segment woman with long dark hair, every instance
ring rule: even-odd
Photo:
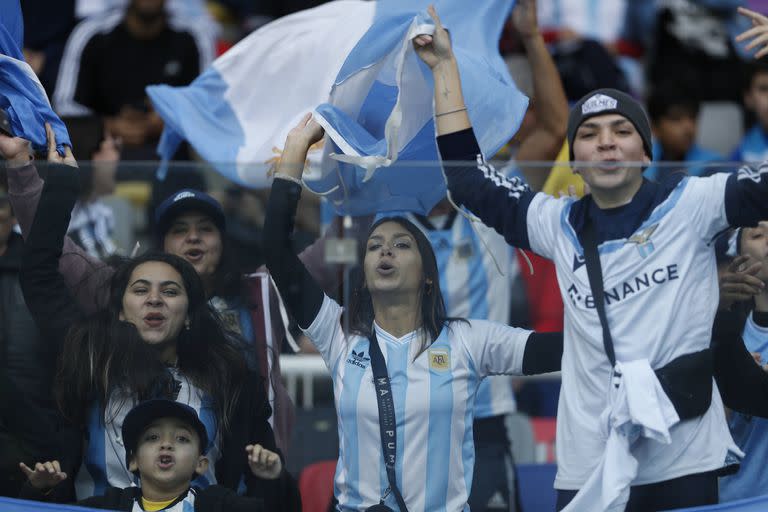
[[[321,291],[292,249],[291,238],[296,207],[301,192],[300,179],[308,148],[322,137],[323,131],[308,115],[289,133],[271,192],[265,222],[266,262],[281,294],[302,329],[318,349],[332,373],[339,428],[340,452],[335,481],[335,493],[341,510],[360,510],[379,504],[394,509],[459,511],[465,509],[472,479],[473,458],[472,417],[474,394],[481,379],[489,375],[504,373],[521,375],[558,369],[562,346],[561,334],[543,335],[487,321],[448,318],[439,285],[437,266],[430,243],[417,227],[402,217],[382,218],[373,225],[361,250],[361,271],[349,310],[351,333],[343,332],[340,321],[343,309]]]
[[[203,280],[206,297],[225,321],[226,326],[239,332],[255,350],[249,351],[255,365],[269,384],[267,390],[273,410],[270,420],[279,447],[286,453],[294,420],[293,406],[280,376],[279,359],[280,345],[285,335],[277,294],[270,288],[268,276],[261,273],[244,276],[227,240],[227,228],[222,207],[215,199],[201,191],[188,189],[176,192],[162,202],[155,213],[155,238],[158,250],[178,256],[190,262]],[[36,169],[28,140],[0,134],[0,156],[6,159],[10,200],[23,234],[27,236],[34,217],[43,183]],[[59,268],[74,298],[87,315],[104,308],[108,302],[107,292],[114,267],[90,255],[66,236]],[[56,141],[53,132],[48,130],[49,146]],[[59,157],[54,150],[48,154],[54,158]]]
[[[137,403],[152,398],[166,398],[183,402],[196,410],[209,431],[208,452],[213,467],[194,483],[203,486],[215,483],[237,490],[243,482],[249,495],[263,496],[268,509],[290,510],[299,508],[296,485],[281,465],[257,476],[249,473],[246,446],[258,444],[271,451],[278,451],[268,419],[271,413],[262,377],[247,368],[240,337],[224,328],[220,318],[208,304],[201,278],[186,260],[172,254],[150,253],[117,266],[107,291],[107,306],[87,317],[80,312],[57,269],[72,206],[77,198],[77,171],[69,167],[51,166],[25,248],[21,277],[25,298],[44,335],[49,336],[60,352],[54,391],[71,438],[63,449],[62,470],[74,476],[77,499],[104,492],[107,486],[125,487],[134,484],[134,477],[125,467],[125,449],[119,432],[126,413]],[[61,492],[69,499],[72,492]]]

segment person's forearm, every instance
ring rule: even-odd
[[[517,159],[520,168],[531,188],[536,191],[542,190],[550,169],[532,166],[526,166],[525,162],[551,161],[556,159],[566,134],[568,111],[568,104],[559,74],[543,40],[539,32],[523,40],[531,69],[534,90],[533,95],[536,111],[536,122],[533,129],[520,144]]]
[[[526,51],[532,74],[534,101],[536,101],[537,126],[545,130],[555,138],[563,139],[567,128],[568,110],[568,103],[559,73],[542,37],[538,32],[537,34],[524,40]]]
[[[458,132],[471,127],[462,92],[460,76],[457,63],[454,57],[441,62],[433,69],[434,85],[435,119],[437,136]]]
[[[297,180],[301,179],[303,172],[309,147],[301,142],[289,140],[286,141],[284,149],[277,167],[276,174],[285,176]]]

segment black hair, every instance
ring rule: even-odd
[[[150,252],[136,258],[127,260],[117,268],[111,280],[107,306],[91,316],[73,325],[66,337],[59,361],[55,394],[57,403],[66,417],[78,424],[84,424],[88,405],[95,400],[99,403],[104,418],[106,406],[115,391],[122,392],[123,398],[133,397],[141,401],[153,398],[175,398],[179,386],[158,354],[158,346],[143,341],[134,325],[119,319],[125,291],[132,273],[139,265],[149,262],[160,262],[168,264],[180,274],[189,302],[188,306],[189,328],[181,331],[175,340],[178,371],[212,398],[217,420],[217,428],[228,429],[230,419],[240,395],[240,385],[245,382],[247,367],[243,353],[245,345],[236,335],[226,329],[217,313],[208,305],[202,282],[194,268],[184,259],[174,255],[160,252]]]
[[[360,242],[358,262],[364,261],[368,239],[378,226],[386,222],[395,222],[407,230],[414,238],[422,260],[422,275],[420,291],[420,307],[422,326],[427,336],[417,354],[421,353],[436,340],[443,328],[453,321],[465,321],[464,319],[448,317],[444,300],[440,286],[439,273],[435,255],[431,244],[422,231],[415,225],[404,217],[394,216],[380,218],[370,228],[365,238]],[[350,329],[353,334],[368,337],[372,334],[372,328],[374,317],[372,299],[369,291],[365,285],[364,272],[360,266],[353,277],[353,293],[350,305]]]
[[[654,86],[647,100],[647,109],[650,120],[655,124],[662,118],[668,115],[672,109],[677,108],[691,114],[692,117],[697,118],[700,108],[700,100],[695,90],[685,85],[664,83]]]
[[[744,70],[742,84],[742,91],[745,93],[750,90],[756,77],[761,74],[768,74],[768,62],[761,60],[755,60],[744,65],[743,70]]]

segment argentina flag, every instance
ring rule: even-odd
[[[328,133],[322,152],[320,171],[307,178],[309,189],[327,196],[340,214],[360,215],[385,209],[427,212],[446,192],[438,161],[433,120],[431,72],[416,57],[410,40],[416,35],[433,31],[425,8],[433,2],[451,34],[463,82],[468,109],[483,151],[492,155],[515,134],[527,106],[527,99],[517,90],[498,51],[498,40],[513,0],[470,2],[463,0],[384,0],[378,1],[337,0],[278,20],[253,33],[220,58],[188,87],[150,86],[146,91],[166,125],[157,151],[167,162],[183,139],[230,180],[252,187],[268,186],[267,167],[279,158],[286,134],[306,112],[314,110],[316,118]]]
[[[35,73],[25,61],[21,50],[23,43],[23,19],[19,0],[4,0],[2,9],[0,9],[0,108],[7,113],[13,135],[29,140],[35,150],[43,151],[47,149],[45,123],[50,123],[55,133],[59,153],[64,155],[64,145],[72,146],[65,126],[59,118],[52,110],[46,93]]]

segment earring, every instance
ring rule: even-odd
[[[190,330],[191,324],[190,320],[188,318],[185,322],[185,328],[188,332]]]

